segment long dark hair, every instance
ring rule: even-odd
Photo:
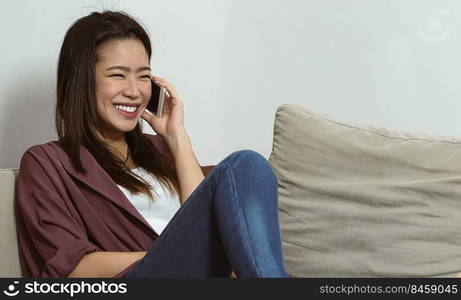
[[[55,124],[58,137],[58,144],[66,151],[75,169],[79,172],[87,173],[81,164],[79,149],[81,144],[88,148],[100,165],[112,178],[116,183],[124,187],[134,194],[145,193],[152,201],[155,197],[151,194],[153,190],[149,183],[131,172],[125,164],[111,150],[111,146],[98,138],[95,131],[102,132],[103,128],[102,120],[98,116],[96,106],[96,91],[95,68],[98,58],[98,46],[105,42],[133,38],[138,39],[144,46],[150,62],[152,51],[149,36],[139,23],[125,12],[104,10],[102,13],[94,12],[77,20],[67,31],[61,49],[58,63],[57,74]],[[125,133],[125,137],[131,157],[135,163],[155,176],[161,185],[173,194],[179,192],[179,183],[173,162],[165,157],[151,142],[148,137],[144,136],[139,122],[132,131]]]

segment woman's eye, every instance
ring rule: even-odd
[[[123,77],[123,75],[121,74],[113,74],[108,77],[117,76]],[[148,75],[144,75],[146,76],[141,76],[141,78],[146,78],[150,79],[151,77]]]

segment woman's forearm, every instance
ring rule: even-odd
[[[146,252],[117,252],[95,251],[84,256],[76,267],[68,276],[69,278],[76,277],[82,277],[86,278],[91,277],[107,277],[105,278],[113,277],[125,269],[136,261],[142,259],[146,254]]]
[[[185,131],[172,138],[166,139],[174,158],[180,189],[180,201],[182,205],[190,195],[205,177],[193,151],[191,142],[189,137]]]

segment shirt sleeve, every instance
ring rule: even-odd
[[[35,152],[26,151],[21,160],[19,173],[17,181],[16,202],[17,208],[24,225],[22,229],[26,231],[21,235],[30,240],[21,244],[25,264],[35,264],[31,271],[33,277],[67,277],[74,269],[83,257],[88,253],[101,250],[89,241],[84,227],[69,209],[70,201],[66,192],[65,185],[43,149],[39,148]]]

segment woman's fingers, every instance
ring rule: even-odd
[[[178,97],[177,93],[175,89],[171,83],[170,83],[165,79],[157,76],[153,76],[154,80],[156,80],[159,84],[159,85],[163,87],[167,90],[170,97],[177,99]]]
[[[151,114],[145,110],[145,111],[142,112],[141,117],[146,121],[149,123],[150,123],[150,122],[153,117],[153,115]]]

